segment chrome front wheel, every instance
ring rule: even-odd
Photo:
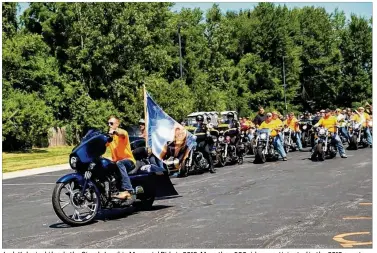
[[[89,223],[94,219],[97,214],[100,204],[99,197],[94,189],[87,187],[84,192],[83,196],[81,196],[82,187],[76,180],[72,180],[64,183],[57,183],[54,189],[52,197],[52,202],[54,210],[58,217],[65,223],[72,226],[76,226],[85,225]]]

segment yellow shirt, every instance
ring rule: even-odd
[[[271,135],[273,137],[277,135],[277,133],[275,129],[277,128],[277,122],[275,120],[271,120],[268,124],[266,121],[262,122],[262,123],[259,127],[258,129],[262,129],[266,128],[271,130],[270,136]]]
[[[367,125],[367,121],[370,121],[370,115],[364,112],[363,114],[364,118],[363,126],[366,127]],[[353,118],[353,120],[359,123],[362,121],[362,117],[359,116],[361,115],[355,114]]]
[[[322,117],[319,121],[315,126],[322,126],[328,129],[328,131],[334,133],[336,132],[336,128],[335,127],[337,124],[337,118],[333,116],[327,117],[329,118]]]
[[[275,128],[282,128],[284,126],[282,121],[278,118],[277,119],[273,120],[275,119],[271,120],[275,123]]]
[[[119,128],[115,131],[117,131],[119,135],[124,135],[124,137],[116,135],[113,135],[113,140],[112,142],[107,144],[111,151],[112,156],[112,160],[115,162],[120,161],[118,160],[128,159],[132,161],[136,164],[136,162],[131,150],[131,148],[129,140],[128,132],[122,129]]]
[[[290,129],[294,131],[298,131],[299,130],[298,121],[294,116],[292,119],[289,119],[289,118],[284,121],[284,125],[287,125]]]

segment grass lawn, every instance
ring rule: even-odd
[[[68,164],[69,155],[74,147],[69,146],[60,147],[44,148],[33,149],[27,152],[2,152],[2,165],[3,167],[2,172],[9,172],[22,170],[42,167],[54,165],[64,164]],[[104,156],[105,157],[112,157],[108,149]]]

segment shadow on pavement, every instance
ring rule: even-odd
[[[58,223],[56,223],[49,226],[49,228],[58,229],[62,229],[71,228],[73,227],[62,222]],[[97,220],[94,220],[90,223],[86,225],[89,225],[94,224],[98,222]]]

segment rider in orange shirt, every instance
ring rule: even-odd
[[[108,124],[110,128],[109,133],[113,138],[112,142],[111,142],[106,145],[110,148],[112,156],[112,160],[116,163],[120,172],[122,182],[121,183],[121,188],[119,194],[112,197],[116,198],[123,199],[129,198],[128,199],[132,198],[133,188],[128,175],[128,172],[132,170],[135,166],[136,162],[131,150],[128,132],[120,128],[119,129],[120,122],[118,118],[114,116],[109,118]]]
[[[299,126],[298,121],[293,112],[291,112],[288,114],[288,118],[283,122],[284,126],[286,126],[290,128],[291,130],[295,132],[296,143],[300,152],[302,149],[301,136],[301,132]]]

